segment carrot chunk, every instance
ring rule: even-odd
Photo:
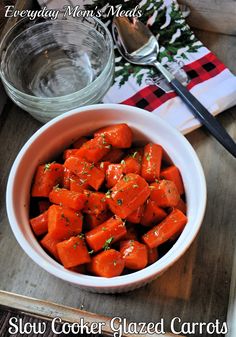
[[[62,184],[63,176],[63,172],[64,170],[63,165],[55,163],[48,163],[50,164],[41,165],[38,167],[35,175],[34,182],[32,187],[32,191],[31,193],[33,197],[48,197],[49,194],[53,187],[59,184]]]
[[[160,176],[165,179],[168,180],[173,181],[175,184],[177,188],[180,195],[184,194],[184,188],[182,178],[179,169],[175,166],[173,165],[161,171]]]
[[[72,237],[69,239],[59,243],[56,245],[57,247],[58,254],[62,263],[65,268],[70,268],[75,267],[82,264],[89,263],[91,260],[88,250],[85,243],[84,239],[78,236],[74,237]]]
[[[72,191],[77,192],[84,192],[89,186],[87,179],[82,179],[77,176],[74,174],[72,174],[70,180],[70,185],[69,189]]]
[[[141,172],[142,158],[141,151],[135,151],[121,161],[122,167],[123,167],[123,171],[125,174],[132,173],[140,174]]]
[[[107,200],[105,194],[100,192],[93,192],[86,190],[84,192],[85,196],[86,194],[87,200],[84,209],[84,213],[97,215],[107,210]]]
[[[121,218],[125,218],[133,212],[146,201],[150,194],[150,190],[148,185],[146,181],[140,176],[136,174],[131,173],[126,175],[113,187],[108,195],[107,194],[108,200],[108,204],[112,212]]]
[[[49,199],[52,203],[65,206],[73,209],[77,211],[81,210],[84,206],[87,199],[85,194],[80,192],[69,191],[69,190],[61,188],[55,188],[50,192],[49,197]]]
[[[127,217],[127,221],[131,222],[132,223],[137,224],[141,222],[141,219],[143,214],[144,206],[142,205],[140,206],[133,212]]]
[[[117,251],[113,249],[112,249],[101,252],[93,257],[91,262],[88,266],[88,270],[93,274],[97,276],[99,276],[109,278],[121,275],[123,271],[124,267],[124,261],[121,256],[120,252]]]
[[[63,185],[62,183],[63,188],[70,189],[70,179],[72,178],[73,174],[73,173],[66,168],[64,168],[63,177]]]
[[[111,149],[109,153],[105,155],[102,159],[102,161],[113,163],[119,163],[122,158],[124,154],[124,151],[118,148],[115,148]]]
[[[34,218],[30,219],[30,223],[33,230],[35,234],[35,235],[39,236],[43,234],[46,234],[48,230],[48,211],[45,211],[45,212]]]
[[[121,165],[119,164],[110,164],[107,169],[106,174],[106,186],[109,188],[113,187],[123,176],[123,170]]]
[[[77,150],[76,156],[84,158],[89,162],[97,163],[99,161],[110,151],[111,145],[108,144],[104,139],[104,137],[97,137],[88,141],[81,146],[79,150]]]
[[[60,259],[57,251],[57,247],[56,245],[61,241],[57,239],[52,234],[48,233],[47,233],[40,242],[40,243],[46,251],[50,253],[56,260],[60,261]]]
[[[100,170],[92,164],[79,157],[70,157],[65,161],[64,166],[71,171],[80,178],[84,180],[87,180],[88,184],[96,190],[98,190],[101,186],[105,178],[105,174]]]
[[[85,217],[85,223],[86,229],[90,230],[98,226],[103,223],[111,217],[111,214],[108,212],[102,212],[102,213],[95,215],[97,214],[86,214]]]
[[[113,217],[108,220],[97,227],[86,233],[85,236],[87,242],[90,248],[96,252],[102,249],[102,248],[107,249],[109,248],[109,245],[121,239],[126,233],[126,229],[125,225],[121,219],[117,217]]]
[[[187,222],[187,218],[181,211],[177,209],[173,209],[173,210],[161,223],[154,227],[152,229],[142,236],[143,241],[146,243],[149,248],[153,248],[157,247],[168,240],[175,234],[182,230],[184,230],[183,229]]]
[[[81,233],[82,229],[82,218],[83,220],[81,213],[76,212],[71,209],[64,207],[56,205],[51,205],[48,211],[48,231],[52,237],[61,241],[67,239],[71,236],[76,235]]]
[[[78,151],[78,149],[66,149],[65,151],[64,149],[63,155],[63,159],[64,161],[68,158],[72,156],[76,156],[76,155]]]
[[[102,136],[107,143],[110,144],[114,147],[123,148],[128,148],[131,146],[132,140],[132,132],[128,125],[123,123],[124,124],[118,124],[105,127],[100,129],[94,133],[94,137],[98,137]]]
[[[158,260],[158,253],[157,248],[148,248],[148,265],[152,264]]]
[[[154,179],[159,179],[160,174],[161,162],[162,158],[163,150],[161,146],[157,144],[150,144],[152,143],[148,144],[144,147],[144,153],[142,161],[142,165],[141,174],[144,179],[149,182],[153,182],[156,180]]]
[[[156,204],[156,202],[149,199],[146,203],[145,206],[143,213],[142,219],[141,220],[141,224],[145,226],[150,226],[155,223],[157,223],[163,220],[167,215],[167,213],[161,208]]]
[[[122,241],[120,244],[120,250],[123,260],[124,258],[125,263],[125,267],[132,270],[138,270],[142,269],[146,267],[148,262],[148,253],[147,246],[137,241],[130,240],[128,241]]]
[[[88,141],[89,140],[85,137],[83,136],[79,138],[72,144],[72,145],[74,149],[79,149],[82,145]]]
[[[151,190],[150,199],[156,202],[157,205],[161,207],[175,207],[178,203],[180,199],[180,196],[176,186],[174,182],[173,181],[165,180],[161,180],[159,181],[151,184]]]
[[[112,162],[107,161],[103,161],[98,163],[97,162],[96,167],[104,173],[106,173],[106,171],[108,167],[111,163]]]

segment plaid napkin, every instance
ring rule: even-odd
[[[122,4],[122,9],[132,9],[138,4],[144,12],[140,20],[147,24],[157,38],[160,46],[159,61],[169,69],[199,100],[212,114],[216,115],[236,104],[236,78],[216,56],[212,53],[199,41],[186,23],[178,4],[175,0],[127,0],[122,2],[118,0],[112,0],[108,1],[100,0],[39,0],[40,5],[50,8],[61,8],[65,5],[75,6],[80,4],[80,8],[93,9],[97,8],[105,10],[108,5],[114,6]],[[163,77],[150,67],[143,67],[132,65],[123,59],[115,47],[116,64],[115,73],[115,82],[103,99],[103,103],[121,103],[136,106],[147,110],[161,117],[185,134],[197,128],[201,125],[193,116],[188,108],[178,96],[170,88]],[[113,18],[103,18],[109,28]]]

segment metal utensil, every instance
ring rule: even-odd
[[[174,90],[190,108],[194,116],[203,124],[204,124],[214,137],[236,158],[236,144],[235,142],[215,117],[213,117],[207,109],[191,94],[189,90],[178,81],[161,63],[157,61],[157,56],[159,52],[159,45],[157,40],[148,28],[136,18],[132,20],[125,17],[115,17],[112,26],[113,36],[120,54],[129,62],[139,65],[149,65],[154,67],[163,74],[163,75]]]

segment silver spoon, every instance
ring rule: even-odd
[[[113,19],[112,30],[114,39],[117,47],[120,53],[128,62],[145,66],[149,65],[155,67],[166,79],[173,89],[183,100],[189,107],[196,118],[203,124],[204,124],[214,137],[236,158],[236,144],[234,141],[223,127],[197,99],[190,93],[188,89],[179,82],[161,63],[157,61],[157,56],[159,52],[159,45],[157,40],[147,26],[146,26],[135,17],[132,21],[125,17],[116,17]]]

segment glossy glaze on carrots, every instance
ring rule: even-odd
[[[73,271],[103,277],[113,277],[143,269],[154,262],[169,250],[182,231],[187,222],[184,187],[179,169],[171,163],[165,161],[166,155],[161,145],[149,143],[142,147],[133,147],[132,131],[127,124],[117,124],[97,130],[91,138],[83,137],[76,140],[69,149],[65,149],[61,156],[57,161],[40,165],[37,169],[32,183],[31,196],[30,223],[32,229],[45,251],[65,267]]]

